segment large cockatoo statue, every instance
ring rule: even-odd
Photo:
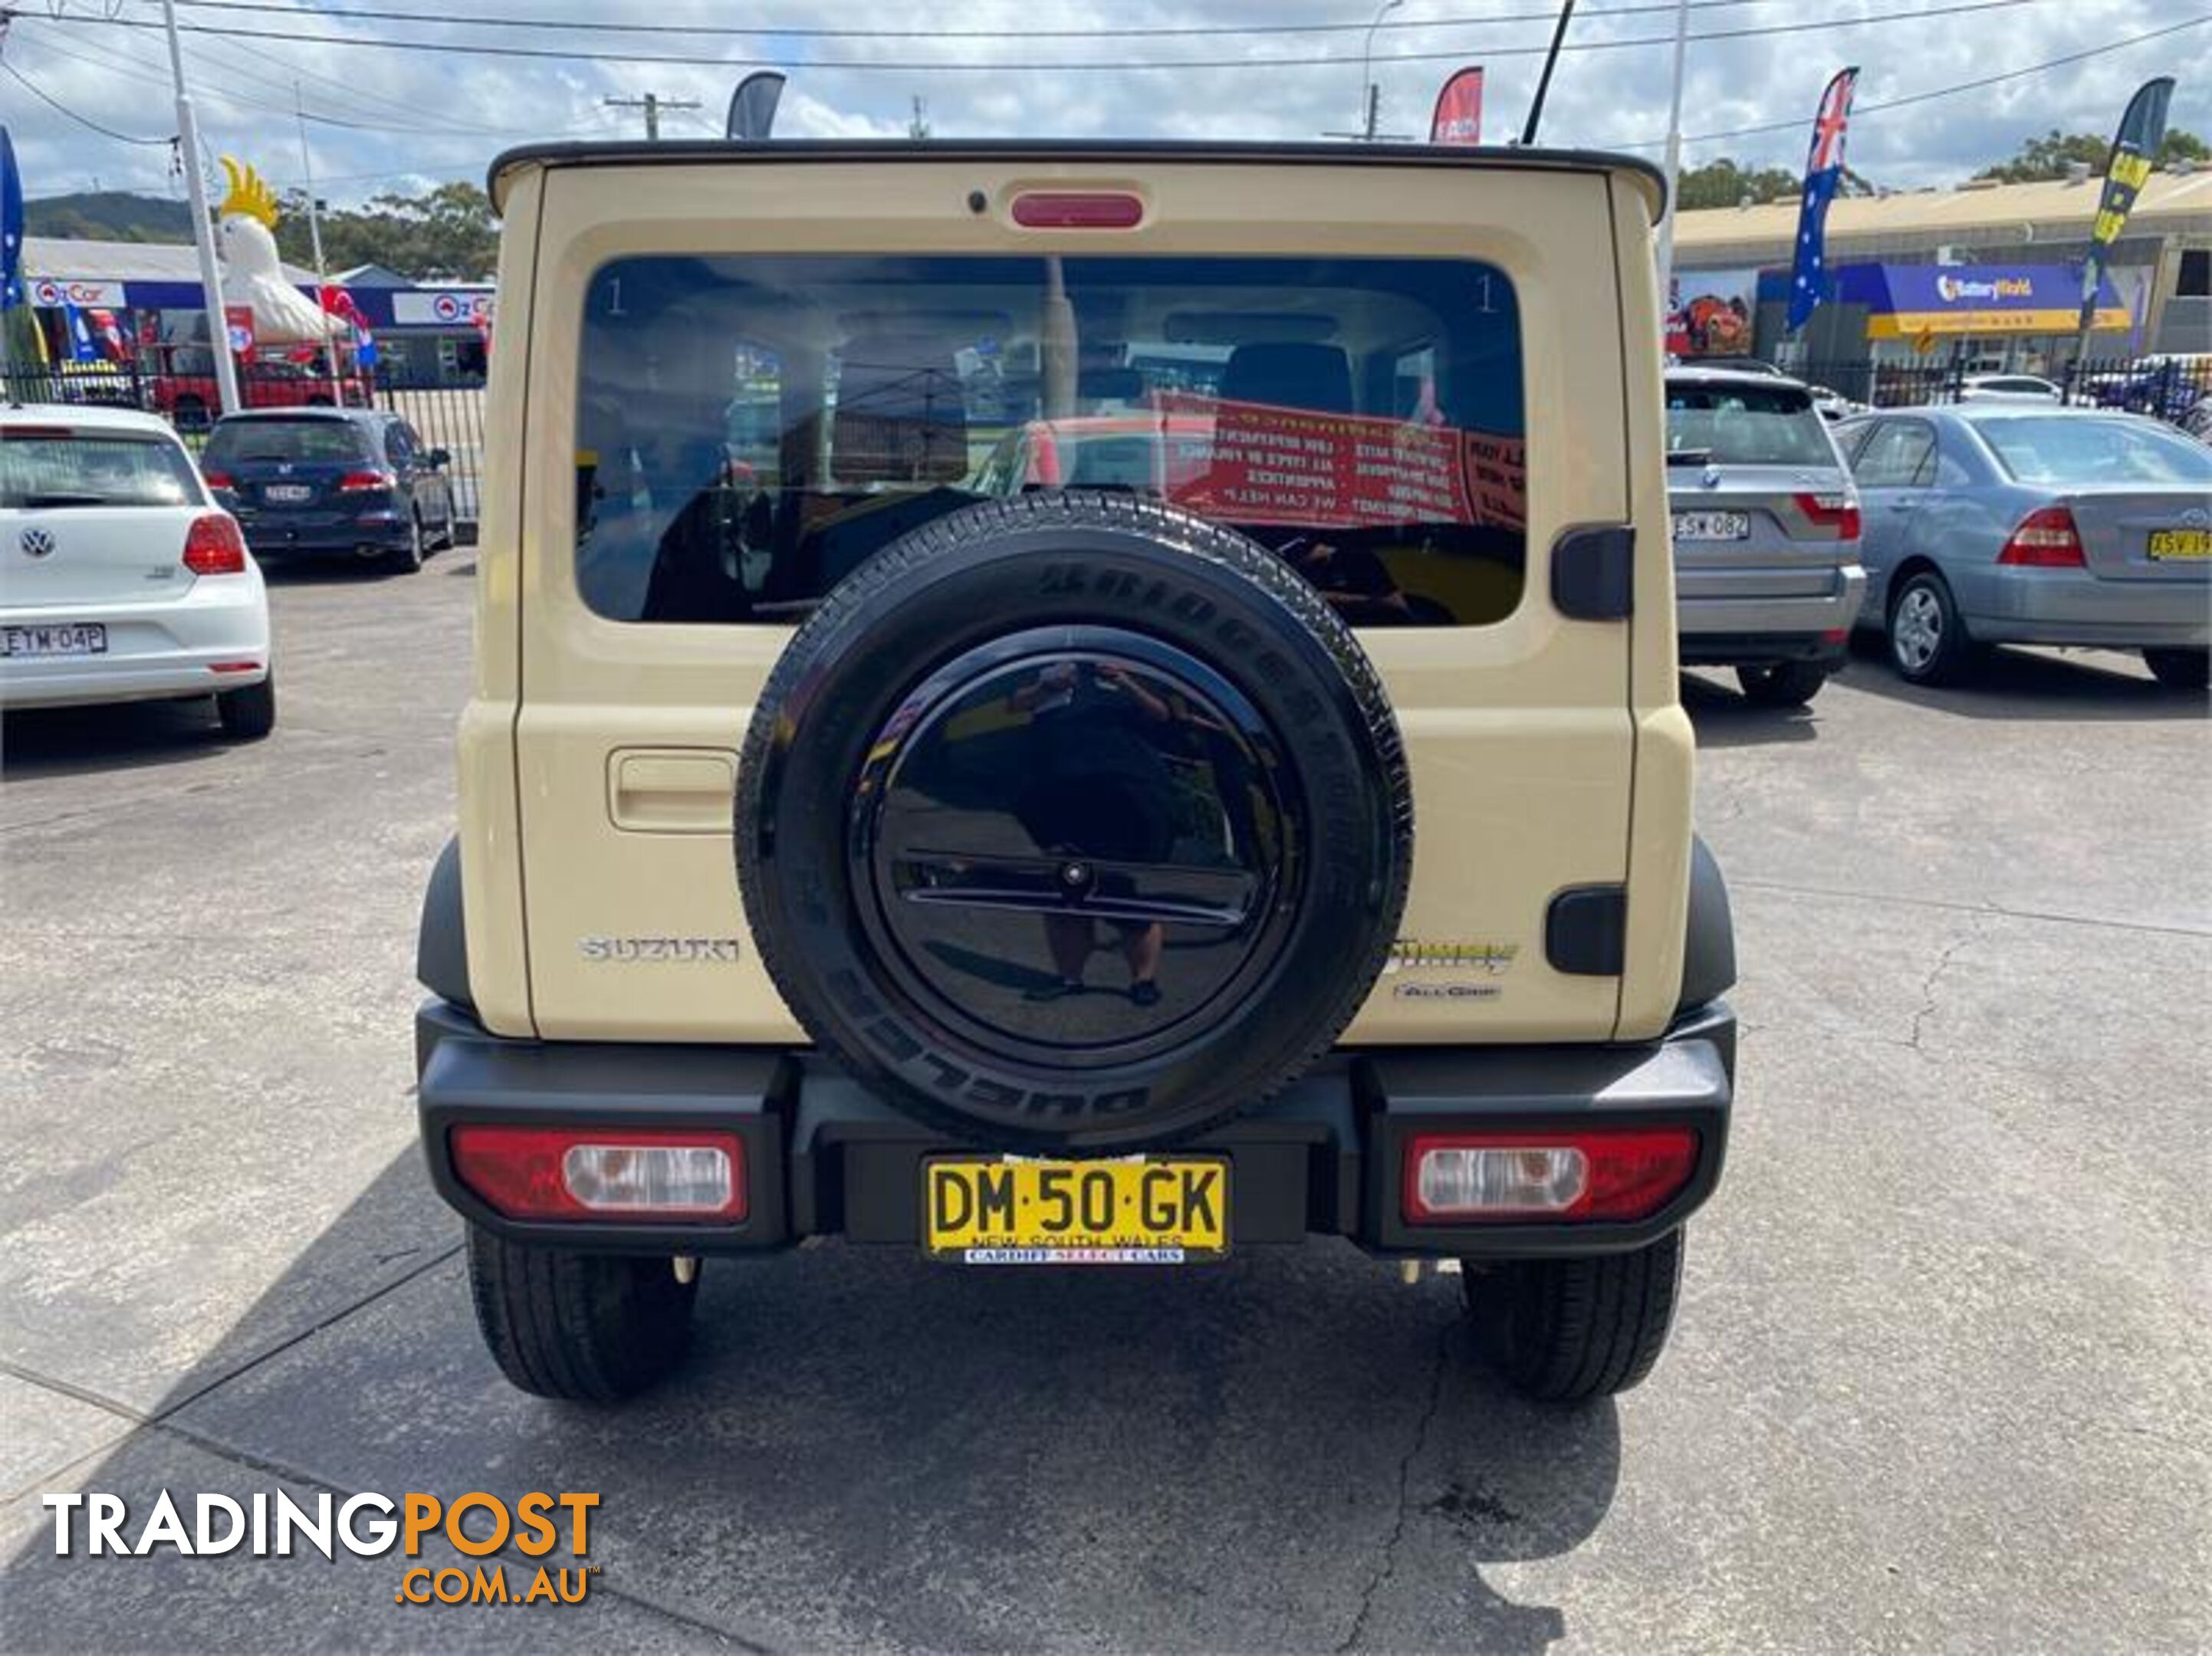
[[[323,310],[284,278],[273,229],[280,213],[274,194],[253,168],[226,156],[220,158],[230,187],[218,210],[218,240],[224,266],[222,288],[226,304],[251,306],[257,343],[266,345],[322,343],[333,328]]]

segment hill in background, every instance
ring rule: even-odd
[[[115,191],[77,193],[26,201],[26,234],[37,236],[139,242],[183,243],[191,240],[191,210],[186,202]]]

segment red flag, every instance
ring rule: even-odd
[[[1463,68],[1454,74],[1442,88],[1433,112],[1430,143],[1449,145],[1480,145],[1484,70],[1480,65]]]

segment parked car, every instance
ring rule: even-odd
[[[65,404],[0,408],[0,706],[14,708],[212,696],[223,731],[243,740],[266,737],[275,724],[275,693],[270,620],[263,580],[234,520],[211,500],[187,452],[167,422],[145,413]]]
[[[1837,422],[1869,410],[1870,405],[1851,398],[1827,386],[1815,384],[1808,386],[1815,409],[1824,420]]]
[[[242,364],[238,375],[239,398],[246,409],[331,407],[367,408],[372,400],[368,381],[358,373],[342,374],[335,385],[330,373],[282,360]],[[202,372],[155,372],[145,377],[149,407],[168,416],[179,428],[188,431],[203,430],[221,411],[218,382],[211,369]]]
[[[1954,682],[1968,674],[1978,646],[2002,642],[2136,649],[2161,682],[2203,688],[2212,633],[2212,449],[2142,416],[1990,402],[1959,407],[1881,413],[1847,424],[1843,439],[1866,513],[1862,550],[1869,576],[1862,622],[1884,629],[1896,670],[1913,682]]]
[[[223,503],[235,513],[254,552],[259,557],[334,556],[375,559],[404,573],[419,570],[430,550],[455,542],[456,518],[446,450],[426,447],[409,422],[388,412],[299,409],[229,416],[217,422],[201,459],[204,476]]]
[[[2021,373],[1984,373],[1966,374],[1954,399],[1960,403],[2026,401],[2034,403],[2060,403],[2064,400],[2064,391],[2059,385],[2041,377]]]
[[[1865,579],[1857,556],[1860,507],[1827,424],[1815,413],[1809,389],[1798,382],[1759,374],[1679,367],[1666,374],[1668,470],[1681,662],[1733,665],[1746,697],[1767,705],[1800,705],[1810,700],[1846,657],[1850,627],[1860,609]]]
[[[1735,1044],[1726,892],[1691,829],[1694,738],[1680,707],[1667,585],[1658,315],[1648,247],[1664,189],[1650,163],[1573,151],[1016,143],[698,146],[672,191],[669,145],[562,145],[507,155],[493,173],[505,275],[563,325],[517,329],[489,392],[474,697],[460,724],[459,828],[430,879],[419,937],[416,1103],[430,1177],[465,1222],[471,1301],[492,1360],[526,1391],[605,1403],[653,1384],[682,1358],[703,1271],[827,1236],[905,1251],[917,1269],[1203,1265],[1226,1253],[1328,1237],[1392,1263],[1460,1261],[1472,1354],[1535,1397],[1583,1400],[1636,1385],[1658,1356],[1678,1306],[1686,1222],[1717,1184],[1729,1131]],[[1201,475],[1161,498],[1154,432],[1074,428],[1142,403],[1212,425]],[[778,412],[765,510],[731,501],[728,404],[738,391]],[[1389,606],[1325,578],[1354,554],[1437,613],[1353,623]],[[975,450],[1015,429],[1032,440],[1006,454],[1005,493],[975,486]]]
[[[141,391],[131,374],[120,365],[108,361],[68,361],[55,364],[58,399],[65,403],[120,408],[137,408]]]

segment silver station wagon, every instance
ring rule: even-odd
[[[1859,503],[1830,431],[1807,385],[1765,373],[1677,367],[1666,374],[1669,494],[1682,664],[1733,665],[1746,697],[1765,704],[1791,707],[1809,701],[1844,658],[1865,584],[1858,557]]]
[[[2212,634],[2212,449],[2146,417],[2021,403],[1991,402],[1884,414],[1846,423],[1838,432],[1868,513],[1863,548],[1869,577],[1863,623],[1884,628],[1895,669],[1912,682],[1948,683],[1966,676],[1981,646],[2002,642],[2137,649],[2158,680],[2178,688],[2204,688]]]

